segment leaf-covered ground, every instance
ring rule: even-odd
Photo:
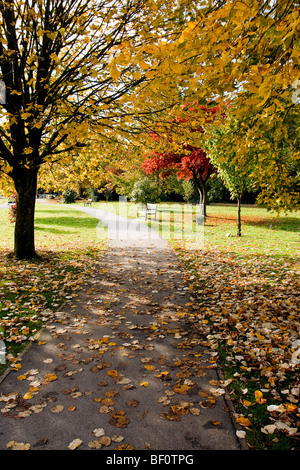
[[[45,205],[38,205],[36,213],[36,246],[40,258],[28,261],[17,261],[11,254],[13,246],[13,227],[8,218],[8,209],[0,209],[1,232],[0,237],[0,340],[4,340],[6,345],[7,359],[12,362],[16,362],[16,356],[45,322],[59,308],[69,295],[77,292],[91,276],[96,267],[97,259],[103,249],[105,241],[105,231],[101,228],[96,231],[98,221],[65,206]],[[4,370],[4,365],[0,366],[0,372]]]
[[[295,217],[276,219],[259,210],[245,210],[243,229],[244,235],[241,239],[231,235],[235,233],[234,217],[231,216],[230,209],[211,208],[206,224],[204,243],[199,249],[191,249],[191,245],[178,241],[173,241],[173,245],[180,255],[187,270],[187,279],[194,287],[199,303],[199,328],[205,328],[207,335],[207,345],[215,351],[215,356],[222,366],[226,379],[231,380],[231,396],[235,403],[237,414],[236,418],[243,428],[250,446],[264,449],[273,448],[286,449],[299,448],[300,405],[300,378],[299,374],[300,354],[299,281],[299,231],[299,218]]]
[[[193,318],[193,326],[206,334],[206,344],[211,356],[211,363],[220,364],[224,372],[226,386],[235,405],[237,422],[240,427],[240,436],[246,438],[249,445],[256,449],[299,449],[299,436],[300,414],[299,409],[300,387],[299,366],[300,360],[299,281],[299,212],[289,217],[277,219],[261,209],[243,208],[242,238],[235,237],[236,227],[236,209],[232,207],[216,207],[210,206],[204,232],[204,244],[196,246],[179,237],[170,241],[181,258],[186,270],[186,280],[197,296],[197,313]],[[95,230],[98,222],[81,213],[73,212],[65,206],[53,208],[39,207],[37,221],[37,243],[44,258],[33,262],[17,262],[6,256],[11,249],[12,227],[7,220],[6,211],[0,211],[1,223],[0,291],[1,323],[1,333],[8,343],[13,357],[39,327],[42,320],[54,312],[69,295],[74,295],[94,273],[97,258],[104,242],[98,239],[99,231]],[[174,223],[178,217],[174,211]],[[158,223],[164,224],[163,216]]]

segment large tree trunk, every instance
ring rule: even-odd
[[[37,187],[37,179],[38,169],[29,169],[22,167],[16,167],[13,171],[13,178],[17,194],[17,204],[15,228],[14,249],[15,256],[19,259],[28,259],[36,257],[34,237],[34,222],[35,206]]]

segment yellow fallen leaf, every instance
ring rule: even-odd
[[[19,443],[15,441],[11,441],[6,444],[6,448],[11,448],[13,450],[29,450],[30,448],[30,444],[28,443]]]
[[[298,406],[294,404],[287,404],[283,405],[285,406],[287,411],[290,412],[297,412],[298,410]]]
[[[243,404],[247,407],[251,406],[252,403],[249,401],[245,399],[243,400]]]
[[[118,376],[118,372],[115,370],[109,370],[108,372],[107,370],[107,375],[111,376],[112,377],[116,377]]]
[[[153,365],[144,365],[144,368],[147,370],[154,370],[157,368]]]
[[[257,403],[262,403],[262,401],[263,393],[261,391],[257,390],[256,392],[255,390],[255,399]]]
[[[179,394],[186,394],[187,392],[190,388],[188,385],[180,385],[174,388],[174,392],[178,393]]]
[[[49,373],[45,375],[46,382],[51,382],[57,380],[57,375],[53,373]]]
[[[155,377],[160,378],[164,378],[169,376],[169,372],[168,371],[164,371],[159,374],[155,375]]]
[[[243,426],[251,426],[252,424],[252,423],[248,418],[241,416],[236,418],[237,423],[241,424]]]
[[[24,401],[25,400],[28,400],[34,397],[33,396],[30,392],[28,392],[24,395],[23,396]]]
[[[149,385],[147,381],[141,381],[140,384],[140,386],[145,386],[145,387]]]
[[[21,380],[25,380],[26,378],[26,376],[25,375],[21,375],[16,378],[21,381]]]

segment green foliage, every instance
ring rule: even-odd
[[[228,201],[230,197],[229,192],[220,178],[214,178],[208,181],[208,202],[217,202],[215,203]]]
[[[133,189],[130,196],[131,200],[136,203],[140,203],[144,205],[147,203],[156,203],[160,201],[160,196],[161,192],[159,187],[156,181],[150,178],[146,177],[139,180],[134,184]]]
[[[76,198],[77,194],[74,190],[70,189],[67,189],[63,194],[63,202],[67,204],[74,203]]]
[[[183,181],[182,183],[183,191],[183,198],[185,202],[190,203],[194,203],[194,204],[199,202],[199,193],[192,179],[187,181]]]
[[[99,194],[97,189],[95,188],[87,188],[85,192],[86,192],[87,197],[93,201],[94,202],[98,201],[98,198]]]

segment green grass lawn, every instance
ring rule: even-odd
[[[94,275],[97,260],[104,248],[106,239],[106,229],[95,219],[66,205],[38,204],[36,208],[35,229],[36,248],[40,258],[27,261],[17,261],[12,257],[14,224],[10,223],[8,217],[8,208],[0,209],[0,338],[5,340],[8,356],[8,363],[0,368],[1,373],[9,363],[14,364],[18,354],[43,324],[44,319],[51,317],[52,313],[58,310],[66,299],[76,296],[76,292]]]
[[[236,237],[237,225],[237,209],[235,204],[223,205],[208,205],[206,221],[204,227],[197,227],[195,221],[198,213],[195,205],[179,203],[166,203],[158,204],[157,220],[152,219],[145,222],[143,215],[138,218],[142,223],[146,223],[170,240],[191,244],[194,248],[217,249],[228,252],[232,251],[242,255],[246,253],[261,254],[276,256],[286,256],[293,257],[299,253],[300,231],[300,211],[291,213],[286,216],[279,217],[263,208],[248,206],[242,206],[242,237]],[[125,204],[114,201],[93,203],[92,207],[107,210],[132,218],[136,218],[139,205],[129,202]],[[197,246],[193,241],[199,242]]]

